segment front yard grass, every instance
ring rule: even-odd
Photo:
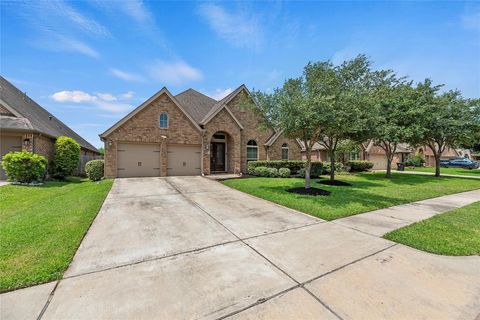
[[[386,234],[384,238],[421,250],[437,254],[458,256],[459,255],[480,255],[480,202],[476,202],[470,205],[450,211],[393,231]]]
[[[451,174],[469,176],[476,176],[480,177],[480,169],[471,169],[473,170],[458,168],[441,168],[441,174]],[[435,168],[433,167],[418,167],[416,168],[406,168],[407,171],[428,172],[434,174],[435,172]]]
[[[67,181],[50,181],[39,187],[19,186],[9,185],[0,187],[0,292],[6,291],[59,279],[63,274],[73,257],[83,237],[99,210],[112,185],[113,180],[105,180],[98,182],[93,182],[76,178],[72,178]]]
[[[290,193],[285,189],[304,186],[304,180],[295,178],[253,178],[233,179],[224,181],[225,185],[253,195],[312,215],[327,220],[332,220],[373,210],[449,194],[476,189],[480,189],[480,180],[463,178],[442,177],[438,178],[422,175],[396,174],[390,179],[385,179],[385,172],[375,172],[371,173],[361,173],[353,175],[339,175],[336,179],[350,183],[354,186],[332,186],[320,184],[313,181],[311,186],[331,191],[331,196],[309,196]]]

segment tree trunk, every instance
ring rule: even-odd
[[[330,167],[331,165],[330,172],[330,181],[334,181],[335,179],[335,153],[334,151],[330,151]]]
[[[434,154],[435,160],[435,167],[436,165],[435,172],[435,177],[440,177],[440,155]]]
[[[387,165],[386,178],[391,178],[392,174],[391,176],[392,158],[389,156],[391,155],[387,155]]]
[[[310,177],[311,165],[311,149],[312,148],[308,147],[306,149],[306,154],[305,173],[305,189],[310,189],[311,185]],[[305,141],[305,145],[307,146],[308,141]]]

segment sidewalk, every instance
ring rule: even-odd
[[[400,171],[392,170],[392,173],[410,174],[425,175],[433,176],[434,174],[435,173],[416,171]],[[441,173],[441,177],[450,177],[463,178],[480,179],[480,176],[459,175],[455,174],[447,174]],[[386,170],[376,170],[374,171],[382,172],[386,172]]]
[[[465,206],[480,200],[480,189],[471,191],[444,196],[410,203],[373,211],[348,217],[332,221],[334,223],[348,227],[371,235],[382,236],[387,233],[394,230],[419,221],[424,220],[441,213]]]

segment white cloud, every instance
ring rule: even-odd
[[[207,95],[216,100],[220,100],[224,98],[226,96],[232,92],[233,92],[233,88],[228,88],[224,89],[216,89],[215,92],[208,94]]]
[[[86,92],[78,90],[69,91],[66,90],[62,91],[56,92],[51,95],[52,99],[57,102],[64,103],[87,104],[92,105],[102,110],[108,111],[116,113],[122,113],[133,108],[130,103],[124,102],[115,102],[118,100],[127,100],[132,99],[134,95],[132,91],[121,94],[117,96],[113,94],[109,93],[104,93],[90,94]]]
[[[53,49],[77,52],[94,58],[99,58],[100,54],[95,50],[89,46],[85,43],[81,41],[61,35],[56,35],[57,41],[47,42],[47,44],[50,43],[50,47]]]
[[[186,82],[202,80],[203,76],[201,71],[191,66],[185,62],[180,60],[172,62],[168,62],[160,60],[156,60],[149,68],[149,72],[151,77],[155,80],[162,83],[167,84],[178,85]]]
[[[260,25],[257,20],[260,20],[251,13],[242,12],[230,13],[220,6],[212,3],[205,3],[199,6],[199,13],[208,23],[215,33],[233,45],[239,47],[246,47],[255,49],[259,49],[261,47],[262,39],[262,34]]]
[[[76,103],[89,102],[95,101],[97,98],[96,96],[93,96],[85,92],[77,90],[73,90],[75,91],[62,91],[52,94],[51,98],[54,100],[58,102],[72,102]]]
[[[128,0],[130,1],[125,1],[122,3],[122,7],[125,13],[131,17],[138,22],[143,23],[152,23],[153,21],[153,17],[149,10],[146,7],[143,1],[139,0]]]
[[[116,77],[123,80],[128,81],[135,81],[139,82],[144,81],[143,77],[140,76],[136,74],[131,73],[121,70],[115,68],[111,68],[110,71],[111,74]]]

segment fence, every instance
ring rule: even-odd
[[[80,161],[79,165],[76,170],[75,169],[74,175],[79,176],[85,176],[85,165],[88,161],[96,159],[103,159],[103,156],[99,155],[80,155]]]

